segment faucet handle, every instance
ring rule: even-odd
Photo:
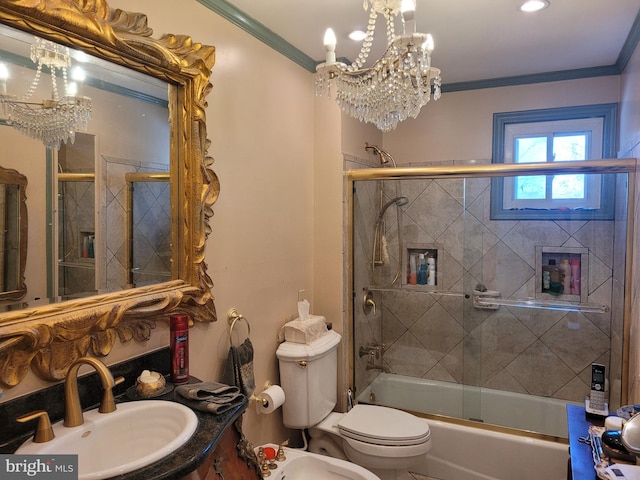
[[[288,446],[289,442],[289,440],[287,439],[279,445],[277,452],[276,460],[279,461],[284,461],[287,459],[286,458],[283,446]]]
[[[42,410],[31,412],[20,416],[16,418],[17,422],[24,423],[35,419],[39,419],[33,441],[36,443],[44,443],[52,440],[55,436],[47,411]]]

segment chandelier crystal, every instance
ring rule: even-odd
[[[4,64],[0,64],[0,103],[7,122],[20,132],[32,138],[43,142],[47,148],[59,149],[62,142],[74,142],[77,130],[86,130],[87,124],[91,116],[91,98],[77,95],[77,83],[68,81],[68,71],[71,66],[71,56],[68,48],[47,40],[37,38],[31,46],[30,57],[37,67],[35,75],[27,92],[20,97],[7,94],[7,86],[8,70]],[[45,66],[49,70],[51,79],[51,98],[36,102],[31,100],[38,87]],[[58,74],[62,79],[65,95],[60,97],[58,91]]]
[[[431,34],[416,33],[414,0],[364,0],[365,11],[371,6],[366,35],[357,59],[350,65],[335,60],[335,36],[330,28],[325,36],[326,61],[315,68],[316,95],[331,95],[334,88],[336,100],[343,112],[364,122],[373,123],[384,133],[395,129],[398,123],[410,117],[416,118],[420,111],[431,99],[438,100],[441,95],[441,84],[440,69],[431,66],[431,56],[434,46]],[[364,66],[370,52],[378,15],[383,15],[386,20],[387,50],[370,68]],[[404,29],[402,34],[395,35],[394,17],[402,13]]]

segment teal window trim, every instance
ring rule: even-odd
[[[618,103],[603,104],[499,113],[495,113],[493,119],[493,134],[492,163],[504,163],[505,154],[504,149],[505,130],[508,125],[512,124],[557,121],[601,117],[603,122],[602,158],[615,158],[618,128]],[[614,220],[614,210],[615,174],[601,175],[601,207],[596,210],[553,210],[523,209],[511,210],[503,208],[504,178],[491,178],[490,216],[491,220]]]

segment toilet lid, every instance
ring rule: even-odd
[[[339,420],[338,427],[343,436],[378,445],[414,445],[426,442],[430,437],[429,426],[425,420],[403,411],[382,406],[358,404]]]

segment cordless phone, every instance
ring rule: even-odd
[[[605,365],[593,363],[591,370],[591,384],[589,397],[586,401],[585,410],[589,413],[597,415],[608,416],[608,401],[606,389],[606,369]]]

